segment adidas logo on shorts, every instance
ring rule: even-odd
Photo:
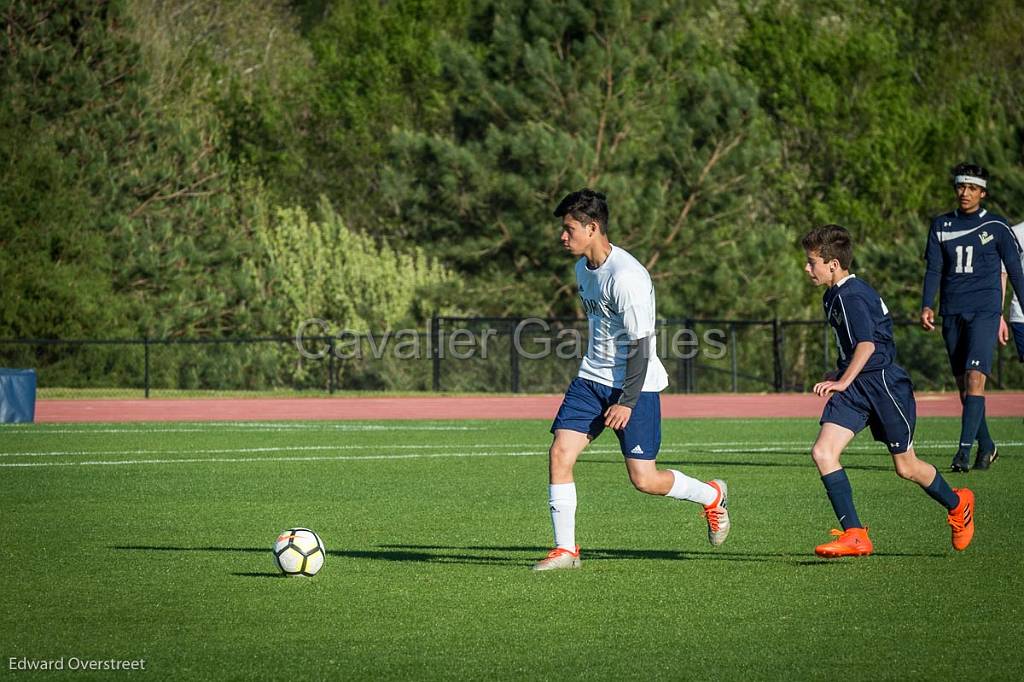
[[[640,445],[637,445],[630,451],[632,455],[633,454],[643,455],[644,453]]]

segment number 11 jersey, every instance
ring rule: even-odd
[[[940,293],[940,314],[945,316],[969,313],[999,313],[1002,307],[1001,274],[1004,262],[1010,279],[1017,289],[1024,289],[1024,274],[1021,270],[1020,249],[1006,220],[983,209],[968,214],[957,210],[934,218],[929,232],[925,256],[927,266],[921,307],[933,307],[936,290]]]

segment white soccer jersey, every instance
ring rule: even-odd
[[[1021,303],[1015,293],[1014,294],[1011,305],[1010,322],[1020,323],[1024,323],[1024,312],[1022,309]],[[1012,227],[1011,229],[1019,245],[1024,246],[1024,221]],[[1024,264],[1024,255],[1022,255],[1022,264]]]
[[[631,254],[612,245],[610,255],[595,271],[589,268],[585,256],[576,263],[576,274],[579,294],[588,316],[589,328],[588,350],[581,363],[578,376],[615,388],[622,388],[629,343],[651,336],[651,354],[642,391],[662,391],[668,384],[667,373],[657,354],[655,331],[656,312],[654,287],[648,271]]]

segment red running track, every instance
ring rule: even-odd
[[[220,399],[58,400],[38,400],[36,406],[36,421],[41,423],[90,422],[289,420],[526,419],[552,419],[560,405],[561,395],[368,398]],[[662,396],[662,413],[665,418],[757,418],[790,417],[819,418],[825,400],[810,394],[672,394]],[[956,395],[948,393],[923,393],[917,395],[918,416],[960,417],[960,404]],[[996,417],[1024,417],[1024,393],[992,393],[986,397],[986,415]]]

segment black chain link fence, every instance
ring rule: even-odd
[[[294,391],[331,394],[337,391],[560,393],[576,373],[587,344],[587,321],[576,319],[434,317],[425,329],[406,329],[380,333],[258,337],[226,339],[0,339],[0,367],[36,368],[40,388],[103,389],[148,397],[163,392]],[[670,375],[669,392],[807,392],[825,371],[835,367],[835,342],[825,321],[681,319],[658,323],[658,352]],[[909,371],[918,390],[953,390],[954,385],[940,332],[925,333],[912,321],[895,323],[898,361]],[[996,389],[1024,389],[1024,365],[1018,362],[1012,344],[998,348],[989,387]]]

